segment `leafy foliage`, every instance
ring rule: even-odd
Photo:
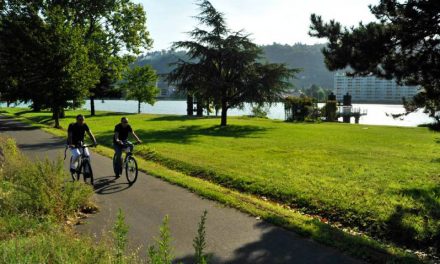
[[[293,96],[289,96],[284,99],[284,102],[286,114],[286,121],[305,121],[307,118],[314,119],[314,115],[316,108],[316,103],[314,99],[309,97],[303,96],[299,97]]]
[[[151,47],[152,41],[146,28],[146,16],[141,4],[135,4],[127,0],[86,1],[39,1],[10,0],[2,2],[0,13],[0,59],[2,66],[0,66],[0,84],[3,100],[10,101],[32,101],[34,109],[49,108],[53,110],[57,126],[59,113],[65,108],[71,106],[79,106],[86,96],[90,96],[92,108],[95,97],[109,96],[116,93],[112,84],[121,78],[122,73],[128,65],[134,58],[133,54],[138,54],[143,50]]]
[[[193,242],[193,246],[195,250],[195,264],[207,264],[208,262],[208,256],[203,252],[206,248],[206,229],[207,211],[205,210],[202,215],[200,221],[198,225],[197,235],[194,239]]]
[[[127,95],[127,99],[133,99],[138,101],[138,113],[140,113],[140,105],[143,101],[152,105],[153,105],[155,101],[155,97],[159,94],[159,90],[156,85],[157,79],[156,73],[152,67],[148,65],[141,67],[137,66],[133,68],[128,70],[125,74],[124,82],[122,82],[121,87],[126,91]]]
[[[116,263],[120,264],[123,263],[123,257],[126,249],[127,243],[128,226],[125,222],[125,217],[121,209],[119,209],[116,222],[114,225],[113,230],[113,234],[115,246],[115,251]]]
[[[171,243],[171,239],[169,224],[169,218],[167,215],[164,219],[162,224],[160,228],[160,232],[159,237],[156,241],[156,245],[150,246],[148,250],[149,263],[154,264],[171,264],[173,259],[172,252]]]

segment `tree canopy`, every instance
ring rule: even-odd
[[[369,7],[371,11],[376,17],[378,21],[365,24],[360,23],[357,27],[343,28],[340,23],[333,20],[325,24],[320,16],[313,14],[311,18],[311,26],[310,35],[320,38],[327,38],[329,43],[323,50],[326,65],[330,70],[351,69],[351,74],[362,75],[373,74],[377,76],[390,79],[394,78],[400,83],[411,85],[419,85],[423,88],[418,95],[407,103],[406,107],[408,111],[413,111],[418,108],[422,107],[440,123],[440,2],[436,0],[409,0],[405,1],[391,0],[381,0],[378,5]]]
[[[189,33],[192,40],[175,42],[173,48],[187,50],[189,60],[180,59],[175,65],[175,69],[169,74],[169,81],[179,88],[198,95],[208,101],[212,101],[216,106],[221,108],[222,113],[221,126],[227,126],[227,109],[238,107],[242,107],[245,102],[268,103],[279,101],[282,95],[290,85],[289,80],[298,70],[289,69],[283,64],[276,64],[262,63],[262,50],[241,31],[233,32],[227,27],[224,15],[220,12],[208,1],[199,1],[199,5],[201,12],[196,18],[199,22],[199,26]]]
[[[140,106],[142,102],[147,103],[153,105],[155,102],[155,98],[158,94],[159,90],[156,85],[157,79],[156,73],[152,67],[148,65],[141,67],[137,66],[127,71],[124,75],[124,80],[121,86],[126,92],[127,99],[133,99],[138,101],[138,113],[141,113]]]
[[[75,99],[68,96],[63,99],[71,105],[81,102],[87,97],[91,98],[92,114],[94,113],[93,102],[94,98],[108,95],[112,91],[113,84],[122,77],[122,73],[134,59],[135,55],[151,47],[152,41],[146,28],[146,16],[141,4],[136,4],[129,0],[75,1],[56,1],[42,0],[38,1],[22,0],[2,0],[0,7],[0,32],[2,36],[0,40],[0,85],[2,99],[9,101],[32,101],[34,109],[39,110],[47,101],[45,89],[52,89],[59,96],[63,95],[62,86],[70,86],[71,93],[75,93]],[[67,60],[57,60],[60,54],[68,56]],[[71,74],[69,78],[58,72],[62,70]],[[65,108],[68,103],[61,103],[59,107]],[[67,80],[71,77],[75,79],[75,83]],[[55,77],[59,78],[59,82],[53,82]]]
[[[13,12],[1,17],[0,32],[0,77],[3,81],[1,88],[2,97],[8,100],[32,101],[35,108],[48,108],[52,110],[55,121],[55,127],[59,126],[58,118],[63,109],[69,106],[77,106],[85,97],[89,88],[97,83],[99,76],[98,67],[88,58],[88,49],[81,37],[82,33],[81,28],[77,28],[66,22],[65,14],[56,6],[45,11],[44,17],[34,11],[31,5],[27,7],[23,7],[19,12]]]

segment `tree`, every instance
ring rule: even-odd
[[[153,105],[155,102],[155,97],[159,94],[159,90],[156,85],[157,79],[156,73],[151,66],[147,65],[142,67],[137,66],[127,71],[124,77],[124,81],[121,85],[123,89],[127,91],[127,99],[133,99],[138,101],[138,113],[142,112],[140,108],[142,102]]]
[[[123,72],[134,59],[134,54],[138,54],[144,49],[150,48],[152,44],[152,40],[146,28],[146,15],[141,4],[135,4],[128,0],[107,0],[95,1],[83,0],[69,1],[63,0],[57,1],[43,0],[39,1],[21,0],[6,0],[1,1],[0,12],[2,16],[8,16],[14,13],[23,13],[23,9],[38,14],[44,19],[50,10],[58,8],[62,14],[64,19],[64,23],[68,24],[80,33],[80,37],[83,41],[88,51],[88,59],[96,65],[99,72],[99,82],[92,85],[87,94],[91,101],[91,114],[94,115],[94,99],[97,97],[104,97],[114,92],[112,84],[121,78]]]
[[[81,37],[81,29],[65,23],[66,19],[62,9],[55,6],[45,12],[44,16],[38,13],[30,6],[24,7],[17,12],[2,13],[0,28],[0,57],[3,65],[0,69],[0,76],[8,76],[9,88],[14,86],[16,98],[23,101],[33,101],[34,107],[38,103],[38,107],[51,109],[55,120],[55,126],[59,128],[59,116],[64,108],[76,105],[83,101],[89,87],[98,82],[98,70],[95,64],[89,60],[87,47]]]
[[[189,34],[193,41],[180,41],[173,44],[174,49],[184,49],[188,52],[189,60],[181,60],[176,63],[176,68],[170,73],[169,81],[179,87],[187,87],[192,84],[191,90],[205,98],[208,98],[221,107],[221,126],[227,126],[227,112],[230,108],[243,107],[244,103],[272,103],[280,100],[283,93],[291,85],[288,81],[298,71],[287,68],[284,64],[274,64],[260,63],[262,50],[245,35],[241,32],[231,32],[227,27],[223,14],[216,10],[208,0],[198,2],[201,11],[197,17],[201,27],[197,27]]]
[[[418,95],[406,105],[407,111],[414,111],[418,108],[424,108],[439,124],[440,120],[440,39],[439,35],[440,29],[440,2],[436,0],[408,0],[404,2],[395,0],[381,0],[377,6],[370,6],[370,10],[378,20],[365,25],[360,23],[358,27],[342,28],[341,24],[332,20],[325,24],[321,17],[314,14],[311,17],[312,26],[309,35],[321,38],[327,38],[329,42],[323,52],[328,69],[334,70],[350,68],[353,75],[367,75],[371,73],[379,77],[390,79],[394,78],[400,83],[411,85],[419,85],[423,88]]]
[[[141,4],[136,4],[129,0],[104,0],[98,1],[78,0],[76,1],[61,1],[65,12],[69,14],[69,19],[77,26],[85,29],[83,36],[84,41],[89,47],[89,58],[93,60],[100,70],[100,81],[94,86],[89,88],[89,97],[91,105],[91,115],[95,115],[94,102],[94,98],[105,97],[115,92],[111,85],[121,78],[122,74],[127,68],[130,63],[134,61],[132,54],[139,54],[142,50],[151,48],[152,44],[152,40],[146,26],[146,14]],[[120,55],[123,50],[125,55]]]

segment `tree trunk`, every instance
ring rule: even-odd
[[[9,109],[11,102],[10,101],[7,101],[7,106]]]
[[[40,112],[41,110],[41,104],[39,102],[33,101],[32,108],[33,111],[36,112]]]
[[[226,126],[227,124],[227,104],[226,100],[222,99],[222,103],[221,116],[221,126]]]
[[[95,116],[95,108],[94,99],[95,99],[92,95],[90,98],[90,104],[91,116]]]
[[[202,100],[199,99],[201,98],[197,98],[196,111],[196,113],[198,117],[202,117],[203,115],[203,107]]]
[[[193,96],[189,94],[187,96],[187,115],[189,116],[193,116]]]
[[[138,114],[142,113],[141,112],[141,103],[142,102],[138,101]]]
[[[55,107],[53,107],[53,118],[55,121],[55,128],[60,128],[59,121],[59,112],[60,108],[57,106]]]

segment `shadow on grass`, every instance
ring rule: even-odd
[[[90,114],[85,115],[86,118],[102,117],[111,116],[131,116],[136,114],[134,113],[116,112],[97,112],[95,116],[91,116]],[[119,119],[116,121],[120,121]]]
[[[410,208],[406,208],[400,205],[396,207],[394,212],[389,218],[387,222],[388,230],[388,236],[392,238],[392,240],[398,243],[415,248],[420,248],[426,251],[430,248],[434,250],[433,254],[438,256],[440,253],[439,249],[440,247],[440,186],[422,189],[420,188],[405,189],[398,192],[398,196],[404,196],[409,197],[415,201],[415,205]],[[415,219],[420,219],[416,223]]]
[[[200,136],[222,137],[237,138],[256,138],[260,134],[268,130],[265,128],[254,126],[241,126],[231,125],[226,127],[216,126],[206,127],[196,126],[182,126],[178,128],[169,130],[150,131],[146,130],[138,130],[138,134],[143,138],[152,143],[167,142],[184,143],[186,144],[191,142],[195,137]]]
[[[137,129],[136,133],[140,138],[149,143],[165,143],[163,142],[174,143],[189,144],[198,136],[224,137],[235,138],[258,138],[260,134],[268,130],[267,128],[252,126],[245,126],[231,125],[226,127],[216,126],[207,127],[205,126],[182,126],[175,129],[165,130],[153,130],[155,131],[141,129]],[[104,133],[100,133],[98,137],[99,142],[105,142],[110,145],[113,136],[113,132],[108,132]]]
[[[167,115],[165,116],[161,116],[146,120],[147,121],[191,121],[201,119],[199,120],[208,119],[218,119],[221,117],[211,116],[206,116],[200,117],[194,116],[176,115]]]

